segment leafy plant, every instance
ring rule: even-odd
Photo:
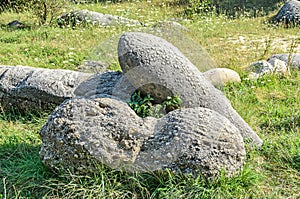
[[[139,91],[135,92],[134,93],[131,97],[131,99],[128,103],[131,108],[141,117],[144,117],[142,118],[149,116],[149,114],[150,110],[153,105],[153,103],[152,103],[154,100],[148,93],[145,97],[141,96],[141,92]]]
[[[178,95],[176,95],[172,97],[168,96],[166,100],[162,103],[163,108],[165,109],[167,113],[180,108],[180,106],[182,102],[182,101]]]
[[[181,100],[178,95],[172,96],[174,97],[168,96],[167,99],[160,104],[155,104],[154,102],[154,98],[151,97],[150,94],[143,96],[140,91],[136,91],[131,97],[131,99],[128,103],[131,108],[141,117],[153,116],[154,117],[160,117],[163,115],[160,113],[167,113],[180,108]]]

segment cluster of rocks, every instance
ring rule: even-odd
[[[43,162],[55,171],[69,170],[80,173],[89,173],[96,172],[99,165],[104,164],[115,169],[123,169],[130,172],[160,171],[167,168],[175,172],[183,172],[195,175],[201,174],[208,177],[215,176],[224,168],[228,175],[233,175],[241,170],[246,155],[244,143],[259,147],[262,145],[262,141],[232,107],[226,97],[210,83],[178,49],[164,39],[145,33],[124,33],[119,40],[118,48],[119,60],[123,73],[117,72],[108,72],[91,76],[80,83],[74,91],[77,97],[67,100],[57,107],[41,130],[42,146],[40,153]],[[176,94],[180,96],[184,108],[173,111],[158,119],[152,117],[140,118],[126,103],[132,94],[137,89],[150,94],[157,100],[160,101],[168,96]]]
[[[63,70],[53,70],[19,66],[0,66],[0,101],[2,110],[7,111],[13,109],[21,113],[50,110],[59,105],[51,115],[41,130],[42,146],[40,153],[42,161],[49,167],[55,171],[62,170],[69,170],[80,173],[91,173],[96,171],[100,164],[104,164],[112,168],[138,172],[163,170],[167,168],[175,172],[184,172],[196,175],[201,174],[208,177],[217,175],[224,168],[228,175],[233,175],[241,169],[245,159],[245,153],[244,141],[259,148],[263,142],[232,107],[224,95],[212,85],[221,86],[229,82],[241,82],[238,74],[232,70],[220,68],[207,71],[202,73],[173,45],[159,37],[143,33],[126,33],[121,36],[118,46],[118,58],[123,72],[108,72],[93,74]],[[173,95],[179,95],[182,100],[183,109],[173,111],[159,119],[149,117],[142,119],[126,104],[136,89],[152,95],[158,103]],[[111,25],[119,19],[108,15],[99,15],[93,12],[82,11],[70,14],[80,21],[91,22],[98,25]],[[100,62],[88,62],[89,67],[99,67]],[[100,21],[106,17],[112,21]]]
[[[282,61],[286,63],[290,68],[296,70],[300,70],[300,54],[298,53],[294,53],[296,54],[275,54],[271,56],[268,60],[268,62],[272,63],[273,62],[277,59]]]
[[[278,74],[282,76],[285,76],[290,75],[290,69],[300,69],[300,54],[275,54],[270,57],[266,62],[266,60],[262,60],[252,63],[247,69],[248,73],[249,71],[250,73],[248,77],[250,79],[256,79],[261,77],[267,74]]]

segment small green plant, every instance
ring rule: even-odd
[[[168,96],[166,100],[162,103],[162,105],[164,109],[167,113],[180,108],[180,106],[182,102],[182,101],[178,95],[176,95],[172,97]]]
[[[131,97],[131,99],[128,103],[129,105],[139,116],[144,118],[145,117],[149,116],[150,110],[153,105],[153,103],[154,99],[148,94],[146,96],[142,96],[140,91],[136,91],[138,92],[134,92],[134,93]]]
[[[178,95],[172,96],[174,97],[168,96],[167,99],[160,104],[155,104],[154,102],[154,98],[153,98],[148,94],[143,96],[140,91],[136,91],[131,97],[131,99],[128,103],[131,108],[141,117],[143,118],[149,116],[157,117],[161,117],[163,114],[160,113],[167,113],[180,108],[181,100],[179,96]]]

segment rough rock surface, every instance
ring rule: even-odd
[[[49,118],[47,124],[43,126],[40,133],[43,143],[40,153],[42,161],[51,168],[60,170],[61,169],[65,170],[69,168],[78,170],[81,174],[90,172],[94,169],[93,160],[96,164],[102,163],[113,168],[119,169],[124,166],[132,164],[139,152],[142,141],[153,132],[153,121],[155,124],[155,118],[149,118],[144,120],[135,114],[135,113],[126,103],[108,98],[91,99],[81,98],[75,98],[65,102],[58,107]]]
[[[298,0],[291,0],[287,2],[286,2],[283,7],[282,7],[274,18],[276,22],[282,22],[288,25],[292,24],[293,25],[297,24],[298,26],[300,23],[300,1]]]
[[[16,111],[23,112],[31,111],[30,112],[47,110],[52,109],[64,101],[64,100],[75,96],[74,91],[81,82],[88,78],[90,74],[75,72],[76,71],[42,69],[23,66],[0,66],[0,102],[2,109],[9,112],[12,108]]]
[[[272,62],[273,59],[278,59],[285,62],[287,65],[289,61],[289,56],[291,60],[290,61],[290,67],[294,69],[299,69],[300,71],[300,54],[291,54],[293,55],[287,54],[275,54],[271,56],[268,60],[268,62]]]
[[[216,176],[224,167],[228,175],[232,175],[242,168],[245,158],[245,152],[243,139],[239,131],[229,120],[218,113],[209,109],[199,107],[197,108],[186,108],[173,111],[168,114],[159,120],[155,126],[155,133],[144,142],[141,148],[141,151],[137,157],[135,164],[142,168],[146,167],[152,170],[158,170],[162,168],[170,168],[171,170],[195,174],[200,173],[206,176]]]
[[[240,131],[245,141],[249,142],[254,145],[258,146],[262,146],[262,141],[243,119],[239,115],[232,107],[228,99],[206,79],[188,59],[175,47],[164,39],[149,34],[132,32],[123,34],[120,39],[118,47],[119,62],[126,77],[134,87],[146,93],[161,101],[165,99],[169,96],[178,94],[182,100],[182,105],[187,108],[198,107],[203,107],[216,111],[230,120]]]
[[[139,21],[125,18],[124,17],[116,16],[108,14],[104,14],[87,10],[79,10],[81,11],[76,11],[65,14],[60,17],[58,21],[60,26],[70,25],[75,26],[78,24],[84,23],[101,26],[121,25],[134,26],[138,26],[142,24]]]
[[[74,92],[75,95],[78,96],[88,97],[100,95],[111,95],[118,98],[125,99],[130,98],[132,93],[136,90],[127,79],[122,72],[116,72],[110,71],[100,74],[95,74],[81,83],[76,89]],[[124,103],[128,101],[124,100]]]
[[[238,73],[233,70],[226,68],[214,68],[216,69],[212,69],[205,72],[203,74],[207,80],[209,80],[213,85],[217,87],[226,85],[227,83],[234,82],[238,83],[241,82],[241,79]]]
[[[177,110],[170,113],[160,119],[149,117],[143,119],[137,116],[133,110],[124,102],[108,98],[87,99],[83,98],[74,98],[63,103],[54,111],[40,132],[43,143],[40,153],[42,161],[53,170],[65,171],[69,169],[74,172],[83,173],[91,173],[96,172],[98,166],[103,163],[108,166],[115,169],[124,169],[128,171],[157,171],[167,168],[178,171],[195,174],[202,174],[209,177],[216,175],[224,167],[228,175],[232,175],[240,170],[245,160],[245,152],[243,140],[237,128],[226,118],[214,111],[200,107]]]

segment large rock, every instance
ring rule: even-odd
[[[299,25],[300,23],[300,1],[298,0],[291,0],[287,2],[286,2],[283,7],[282,7],[274,18],[274,19],[277,23],[282,22],[289,26],[290,25]]]
[[[0,66],[0,103],[3,110],[8,111],[14,110],[22,113],[39,111],[52,110],[66,99],[71,98],[75,96],[74,91],[80,83],[88,78],[90,74],[75,72],[76,71],[42,69],[23,66]]]
[[[187,108],[200,107],[208,108],[217,112],[229,119],[240,131],[245,141],[249,142],[254,145],[258,146],[262,146],[262,141],[243,119],[239,115],[232,107],[228,99],[207,80],[197,69],[178,49],[168,42],[161,38],[149,34],[141,33],[134,33],[133,32],[123,34],[120,39],[118,47],[119,61],[122,69],[130,83],[137,89],[150,94],[159,102],[165,99],[169,96],[178,94],[182,100],[182,105]]]
[[[137,116],[133,110],[124,102],[108,98],[88,99],[84,98],[74,98],[63,103],[53,112],[40,132],[43,144],[40,153],[41,158],[44,163],[55,171],[71,171],[77,173],[84,174],[97,172],[97,168],[104,164],[112,168],[125,170],[131,172],[145,172],[160,171],[168,168],[176,172],[190,173],[195,175],[202,174],[208,177],[216,176],[224,168],[228,175],[233,175],[241,169],[245,159],[245,152],[243,140],[237,128],[226,118],[214,111],[200,107],[177,110],[172,112],[160,119],[149,117],[143,119]]]
[[[212,69],[205,72],[203,74],[207,80],[209,80],[214,86],[218,87],[226,85],[228,83],[240,83],[241,81],[241,79],[238,73],[233,70],[226,68],[214,68],[216,69]]]
[[[108,14],[104,14],[92,11],[86,10],[82,10],[78,11],[75,11],[62,15],[58,20],[59,25],[64,26],[68,25],[75,26],[82,23],[86,24],[90,24],[100,26],[124,25],[129,26],[138,26],[142,24],[139,21],[125,18],[124,17],[116,16]]]
[[[40,133],[43,143],[40,153],[42,161],[51,168],[58,170],[74,169],[81,173],[86,173],[93,172],[97,165],[103,163],[108,166],[119,169],[124,166],[132,164],[140,150],[142,143],[153,131],[154,125],[151,124],[156,122],[154,118],[149,118],[149,120],[144,120],[136,115],[135,113],[126,103],[107,98],[101,98],[92,100],[84,98],[75,98],[60,105],[50,116],[46,125],[44,125]]]
[[[289,64],[292,69],[299,69],[300,71],[300,54],[296,54],[298,53],[294,54],[275,54],[271,56],[267,61],[272,63],[274,59],[278,59],[285,62],[287,64]]]

